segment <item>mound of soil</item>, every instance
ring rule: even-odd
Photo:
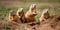
[[[37,24],[37,22],[25,23],[18,24],[18,23],[10,21],[0,21],[0,30],[60,30],[60,15],[54,15],[56,16],[52,16],[48,19],[42,22],[38,22]],[[40,23],[40,24],[39,25],[39,23]]]
[[[43,22],[42,21],[39,27],[39,30],[60,30],[60,15],[56,15],[54,16],[53,16]]]

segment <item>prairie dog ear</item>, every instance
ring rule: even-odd
[[[48,9],[44,9],[42,13],[48,13]]]
[[[12,15],[16,15],[16,12],[12,10],[9,12],[9,15],[14,16]]]
[[[30,9],[32,10],[36,9],[36,4],[32,4],[31,6],[30,4]]]

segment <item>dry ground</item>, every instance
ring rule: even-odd
[[[49,18],[49,19],[42,22],[40,22],[39,26],[38,24],[34,25],[29,25],[29,23],[25,23],[21,24],[23,23],[19,24],[15,22],[5,21],[0,21],[0,30],[60,30],[60,15],[55,15]],[[30,23],[31,24],[34,22]]]

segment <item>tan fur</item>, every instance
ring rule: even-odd
[[[20,23],[19,17],[17,16],[15,11],[10,11],[9,14],[9,21],[13,21],[19,23]]]
[[[28,10],[24,16],[25,21],[30,22],[32,22],[36,20],[35,17],[37,14],[36,9],[36,5],[34,4],[33,3],[30,7],[29,12]]]
[[[19,8],[21,9],[18,9],[17,14],[17,15],[20,19],[24,14],[23,8]]]
[[[44,9],[40,18],[39,17],[40,22],[46,20],[50,17],[50,13],[49,15],[48,9]]]

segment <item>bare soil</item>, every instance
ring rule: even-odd
[[[14,22],[10,21],[12,22],[8,21],[0,21],[0,30],[8,30],[6,29],[13,30],[60,30],[60,15],[53,15],[55,16],[51,16],[49,19],[42,22],[38,22],[40,23],[39,25],[37,22],[25,23],[17,24],[19,23]]]

